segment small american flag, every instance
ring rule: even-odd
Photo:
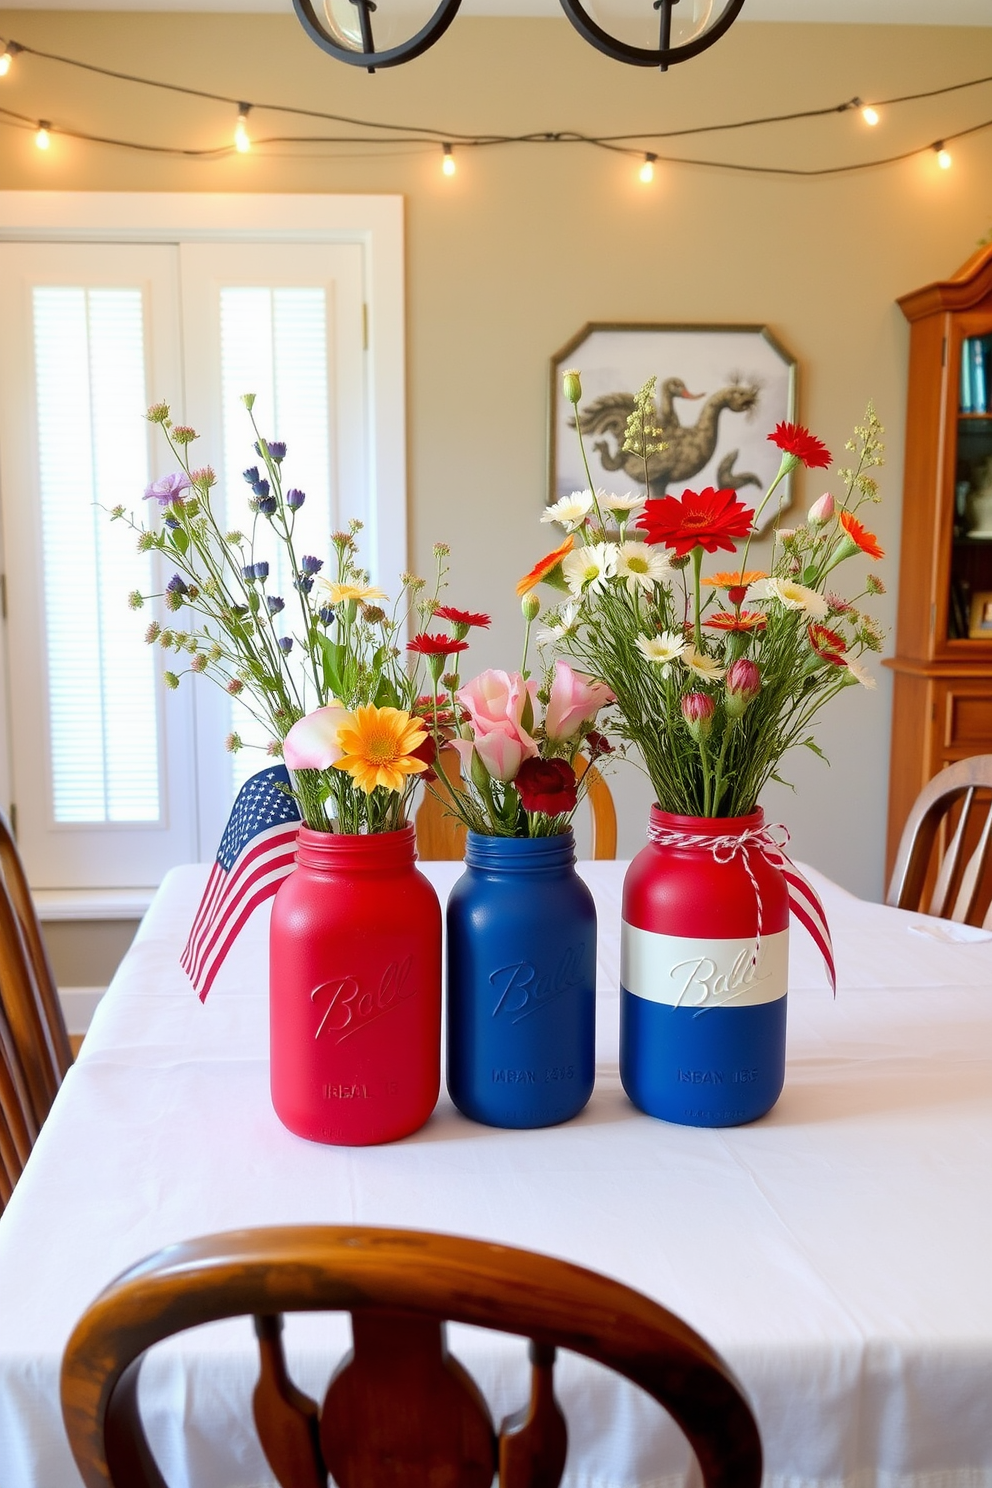
[[[180,961],[203,1002],[234,940],[255,908],[277,892],[279,884],[294,868],[297,828],[302,820],[294,799],[279,788],[290,786],[289,772],[282,763],[255,774],[242,787],[236,799]]]

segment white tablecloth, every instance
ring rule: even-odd
[[[783,1488],[992,1488],[992,941],[974,931],[960,944],[938,922],[860,902],[813,873],[834,929],[840,988],[832,1001],[817,954],[799,927],[792,930],[787,1087],[775,1111],[754,1126],[714,1131],[669,1126],[634,1112],[617,1079],[617,971],[621,864],[582,865],[600,909],[598,1075],[590,1107],[566,1127],[507,1133],[470,1124],[443,1098],[422,1132],[392,1147],[352,1150],[307,1144],[281,1128],[267,1098],[266,911],[243,934],[205,1005],[200,1006],[176,963],[207,869],[179,868],[167,878],[96,1017],[0,1226],[0,1483],[5,1488],[61,1488],[78,1483],[62,1432],[57,1386],[61,1350],[75,1320],[104,1283],[140,1257],[182,1237],[244,1226],[309,1222],[380,1224],[446,1230],[551,1252],[616,1276],[671,1307],[718,1347],[748,1389],[765,1443],[767,1484]],[[247,1419],[256,1356],[249,1321],[184,1334],[148,1358],[142,1386],[153,1442],[171,1486],[242,1487],[270,1482]],[[677,1432],[641,1394],[577,1359],[565,1359],[557,1378],[571,1429],[568,1488],[678,1487],[689,1469]],[[478,1379],[497,1417],[524,1402],[526,1372],[522,1345],[470,1330],[452,1330],[452,1347]],[[318,1395],[348,1339],[344,1320],[300,1319],[289,1332],[290,1362],[304,1388]],[[459,865],[426,865],[443,898]]]

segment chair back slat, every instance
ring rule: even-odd
[[[338,1488],[428,1488],[445,1483],[462,1488],[490,1488],[496,1467],[495,1435],[488,1409],[473,1380],[447,1350],[444,1323],[437,1318],[361,1309],[352,1314],[354,1349],[330,1381],[321,1416],[320,1435],[325,1463]]]
[[[146,1349],[178,1331],[227,1317],[338,1310],[351,1312],[354,1349],[331,1379],[320,1416],[317,1477],[325,1464],[341,1488],[489,1488],[497,1460],[507,1465],[507,1488],[557,1488],[564,1455],[564,1426],[553,1398],[551,1372],[555,1347],[564,1347],[623,1374],[661,1404],[684,1432],[700,1466],[704,1488],[761,1488],[761,1445],[753,1415],[731,1372],[704,1340],[659,1304],[605,1276],[533,1252],[440,1234],[355,1227],[292,1227],[234,1232],[173,1245],[123,1274],[94,1301],[75,1328],[64,1355],[61,1386],[63,1416],[74,1458],[87,1488],[164,1488],[151,1457],[138,1410],[137,1371]],[[446,1350],[444,1320],[525,1336],[534,1343],[530,1407],[505,1423],[499,1453],[487,1406],[470,1376]],[[264,1373],[272,1376],[277,1395],[295,1413],[300,1401],[273,1349],[278,1327],[260,1327]],[[303,1450],[304,1476],[279,1482],[309,1488],[309,1459]],[[272,1438],[282,1432],[273,1410]]]
[[[18,1053],[27,1085],[29,1101],[36,1125],[40,1128],[49,1111],[60,1082],[47,1029],[47,1021],[19,922],[4,880],[0,877],[0,996]]]
[[[24,869],[8,823],[0,812],[0,876],[4,881],[20,925],[24,943],[44,1011],[49,1049],[58,1082],[64,1077],[74,1060],[60,1000]]]
[[[992,838],[992,798],[982,804],[985,814],[976,846],[962,869],[962,860],[973,839],[976,821],[981,822],[976,792],[992,793],[992,754],[963,759],[947,767],[925,785],[911,808],[902,834],[885,900],[891,906],[917,911],[923,909],[940,917],[973,922],[988,888],[985,872]],[[962,808],[947,848],[935,869],[933,861],[939,832],[958,802]],[[934,890],[927,896],[927,885],[934,876]]]
[[[957,922],[964,923],[970,919],[978,900],[988,858],[990,841],[992,837],[992,802],[986,812],[984,825],[978,842],[961,875],[959,891],[950,917]]]
[[[4,1116],[0,1130],[0,1155],[9,1183],[14,1184],[18,1180],[38,1134],[39,1126],[35,1118],[19,1053],[3,1004],[0,999],[0,1110]]]
[[[953,903],[952,892],[959,869],[965,835],[968,825],[975,794],[975,786],[969,786],[961,797],[961,803],[957,826],[941,858],[933,892],[927,912],[937,917],[950,918]],[[937,820],[937,830],[947,823],[947,815],[953,803],[948,802],[944,815]]]
[[[253,1396],[253,1414],[260,1442],[268,1462],[281,1488],[327,1488],[327,1475],[319,1440],[319,1410],[316,1402],[295,1386],[288,1373],[281,1338],[283,1323],[281,1315],[264,1314],[255,1316],[255,1329],[259,1341],[260,1375]]]
[[[499,1431],[499,1488],[558,1488],[565,1466],[568,1438],[566,1421],[554,1393],[553,1370],[556,1351],[553,1346],[536,1344],[532,1340],[528,1349],[531,1362],[531,1387],[529,1403],[504,1419]]]

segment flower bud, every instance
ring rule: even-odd
[[[761,677],[759,667],[752,661],[745,658],[738,658],[728,669],[725,679],[726,696],[725,703],[727,715],[732,718],[739,718],[757,695],[761,687]]]
[[[705,693],[691,692],[684,695],[681,700],[681,711],[693,738],[699,743],[709,735],[715,711],[714,699]]]
[[[569,369],[564,371],[562,375],[563,391],[565,397],[573,406],[577,406],[582,396],[581,380],[579,371],[575,369]]]
[[[828,491],[815,501],[808,511],[807,518],[808,524],[812,526],[824,526],[833,518],[835,508],[834,499]]]
[[[540,601],[538,596],[532,593],[529,593],[524,595],[521,601],[521,608],[524,619],[528,623],[534,622],[540,612]]]

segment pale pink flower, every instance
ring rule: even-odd
[[[536,681],[525,681],[521,674],[491,669],[480,674],[456,693],[457,700],[468,714],[476,751],[491,776],[502,781],[513,780],[523,759],[538,755],[538,744],[529,731],[533,726],[537,687]],[[460,744],[470,742],[453,740],[466,765],[470,762],[470,752],[461,748]]]
[[[283,756],[288,769],[327,769],[345,754],[338,741],[338,729],[350,716],[348,710],[335,700],[329,705],[318,709],[296,722],[288,732],[283,744]]]
[[[614,695],[605,685],[573,670],[565,660],[557,659],[555,665],[555,674],[551,687],[545,718],[545,731],[547,739],[558,742],[572,738],[584,724],[593,722],[600,708],[615,701]]]
[[[807,521],[810,525],[817,526],[825,525],[833,518],[835,510],[834,497],[827,491],[811,505],[807,515]]]
[[[538,755],[536,741],[525,744],[526,735],[519,735],[509,727],[493,726],[488,732],[476,735],[473,740],[454,738],[450,742],[460,755],[464,771],[470,774],[473,751],[477,755],[491,778],[506,783],[514,780],[524,760]]]

